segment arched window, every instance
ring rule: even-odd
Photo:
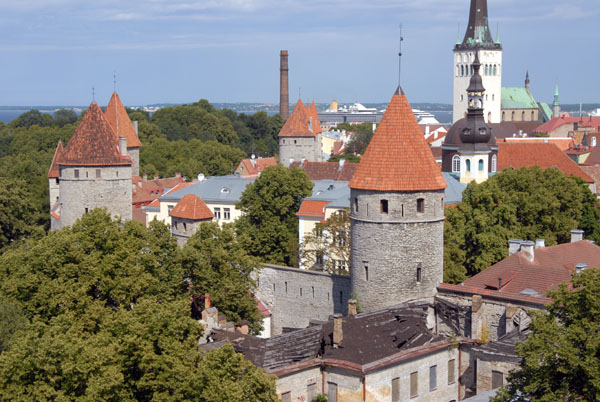
[[[458,155],[454,155],[452,159],[452,172],[455,173],[460,173],[460,156]]]
[[[493,74],[495,77],[498,73],[497,72],[497,67],[495,64],[493,67]]]
[[[478,165],[478,169],[480,172],[484,171],[484,163],[483,159],[479,159]]]
[[[473,75],[474,73],[474,68],[471,64],[470,71],[470,75]]]
[[[503,110],[502,115],[502,121],[505,121],[505,113]]]
[[[515,119],[515,113],[513,110],[511,113],[511,121],[514,121]]]
[[[497,155],[493,155],[491,161],[491,172],[493,173],[497,171]]]
[[[464,73],[464,65],[461,65],[461,76],[462,76],[466,75]]]
[[[469,172],[471,171],[471,163],[469,159],[467,159],[466,162],[466,171]]]
[[[531,121],[534,121],[535,119],[535,113],[533,110],[531,113]]]
[[[488,73],[488,66],[486,63],[484,71],[484,75],[486,75],[487,77]]]
[[[457,65],[457,71],[456,75],[459,76],[460,76],[460,67],[461,66]]]
[[[525,111],[523,111],[522,114],[521,121],[525,121]]]

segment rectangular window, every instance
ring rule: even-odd
[[[338,390],[337,389],[337,384],[329,382],[328,383],[327,393],[328,397],[328,402],[336,402],[338,401],[337,394]]]
[[[392,381],[392,402],[399,402],[400,400],[400,379],[395,377]]]
[[[230,212],[230,208],[224,208],[224,220],[230,220],[231,218]]]
[[[387,214],[388,212],[388,200],[380,200],[380,212],[383,214]]]
[[[401,216],[404,217],[404,206],[402,203],[401,208]]]
[[[317,383],[307,384],[307,401],[312,401],[317,395]]]
[[[429,391],[434,391],[437,387],[437,367],[435,364],[434,366],[430,366],[429,373]]]
[[[281,397],[282,402],[290,402],[292,401],[291,396],[291,391],[290,393],[289,391],[282,394]]]
[[[214,211],[215,219],[220,220],[221,218],[221,209],[219,208],[214,208]]]
[[[359,209],[358,204],[358,198],[354,198],[354,206],[355,212],[358,212]]]
[[[410,374],[410,397],[413,398],[418,396],[418,372],[414,372]]]
[[[420,263],[418,263],[416,277],[417,283],[420,283],[422,280],[422,264]]]
[[[338,271],[342,271],[346,270],[346,264],[344,260],[336,260],[336,267]]]
[[[96,169],[96,178],[101,178],[101,169]]]
[[[492,389],[495,389],[500,387],[503,386],[503,373],[499,371],[492,371]]]
[[[339,231],[337,234],[337,242],[336,242],[339,247],[344,247],[346,244],[346,232],[344,231]]]
[[[420,213],[424,213],[424,199],[420,198],[418,199],[417,200],[417,212]]]
[[[76,169],[74,171],[74,176],[75,178],[79,178],[79,171],[80,170]]]
[[[455,364],[455,360],[453,359],[448,361],[448,384],[452,384],[455,383],[455,369],[456,371]]]
[[[175,205],[169,205],[168,208],[168,213],[171,214],[169,213],[173,210],[174,206]]]
[[[184,221],[183,225],[184,231],[187,231],[187,225]]]
[[[85,208],[85,214],[88,214],[89,210],[88,208]]]
[[[85,173],[87,179],[89,176],[89,172],[87,171]]]

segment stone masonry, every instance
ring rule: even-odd
[[[351,189],[351,268],[352,288],[363,311],[371,311],[412,300],[432,300],[437,286],[443,279],[443,232],[444,210],[444,191],[412,192],[383,192]],[[417,208],[418,200],[423,200],[423,212],[418,212]],[[382,202],[387,202],[387,212],[383,211]]]
[[[294,161],[303,161],[318,162],[322,161],[322,134],[318,134],[313,137],[285,137],[279,138],[279,162],[283,165],[287,167]]]

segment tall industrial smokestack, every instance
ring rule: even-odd
[[[289,95],[288,72],[288,50],[281,50],[280,55],[280,114],[283,120],[287,120],[289,113]]]

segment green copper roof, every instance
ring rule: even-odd
[[[537,103],[529,90],[523,87],[503,87],[502,90],[502,102],[501,100],[502,109],[537,109],[538,107]]]
[[[547,121],[552,119],[552,110],[548,104],[544,102],[540,102],[539,104],[540,108],[543,113],[544,121]]]
[[[558,84],[556,84],[556,87],[554,97],[553,106],[560,106],[559,95],[559,91]]]

